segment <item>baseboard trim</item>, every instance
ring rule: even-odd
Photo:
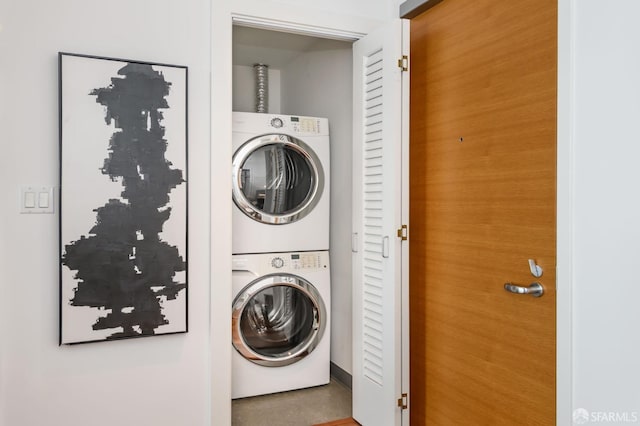
[[[330,362],[330,375],[350,389],[352,389],[352,375],[347,372],[332,362]]]

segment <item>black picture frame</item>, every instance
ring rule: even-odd
[[[59,228],[60,256],[59,283],[60,289],[59,344],[73,344],[182,333],[188,332],[188,67],[182,66],[59,52],[59,145],[60,153]]]

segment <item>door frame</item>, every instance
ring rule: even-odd
[[[401,220],[403,225],[407,225],[407,238],[409,238],[410,229],[409,214],[410,210],[409,199],[410,182],[409,175],[410,151],[410,81],[411,77],[410,68],[410,20],[402,19],[402,53],[407,56],[407,65],[408,71],[402,73],[401,94],[402,98],[401,103],[402,107],[401,118],[401,189]],[[409,290],[410,286],[409,265],[409,240],[402,242],[400,252],[401,274],[401,339],[402,343],[401,358],[401,379],[402,389],[409,394],[411,382],[410,377],[410,305]],[[408,396],[408,411],[401,416],[402,420],[402,426],[410,426],[411,412],[411,400]]]
[[[574,0],[558,0],[557,57],[557,117],[556,226],[556,352],[556,424],[572,424],[573,400],[573,329],[572,320],[573,254],[573,206],[574,202],[573,179],[574,171],[573,160],[573,118],[574,104],[573,81],[574,70],[573,61],[574,51],[573,38],[575,25],[574,20]]]
[[[337,13],[310,10],[304,6],[292,6],[284,9],[269,1],[259,3],[248,1],[225,0],[211,3],[209,20],[212,30],[210,34],[210,89],[211,109],[209,117],[211,146],[215,144],[216,149],[210,149],[209,186],[210,194],[228,194],[231,174],[232,143],[232,76],[233,24],[238,23],[252,27],[347,41],[356,41],[383,22],[372,18],[348,16]],[[209,344],[208,357],[209,373],[208,402],[209,410],[208,421],[210,425],[231,425],[231,377],[232,349],[228,348],[231,341],[232,289],[230,284],[232,280],[232,211],[234,207],[232,197],[218,197],[210,195],[210,207],[209,284],[211,289],[209,293]]]

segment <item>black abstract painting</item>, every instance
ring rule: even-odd
[[[187,68],[183,67],[60,53],[60,85],[61,194],[60,201],[61,271],[60,344],[68,344],[187,332],[187,240],[186,156]]]

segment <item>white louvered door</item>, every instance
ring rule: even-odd
[[[402,243],[396,233],[402,222],[402,71],[397,62],[402,56],[402,22],[398,20],[354,43],[354,142],[353,275],[354,323],[353,372],[353,418],[364,426],[390,426],[402,424],[402,410],[396,403],[403,392],[402,373],[402,278],[401,274],[402,256]]]

